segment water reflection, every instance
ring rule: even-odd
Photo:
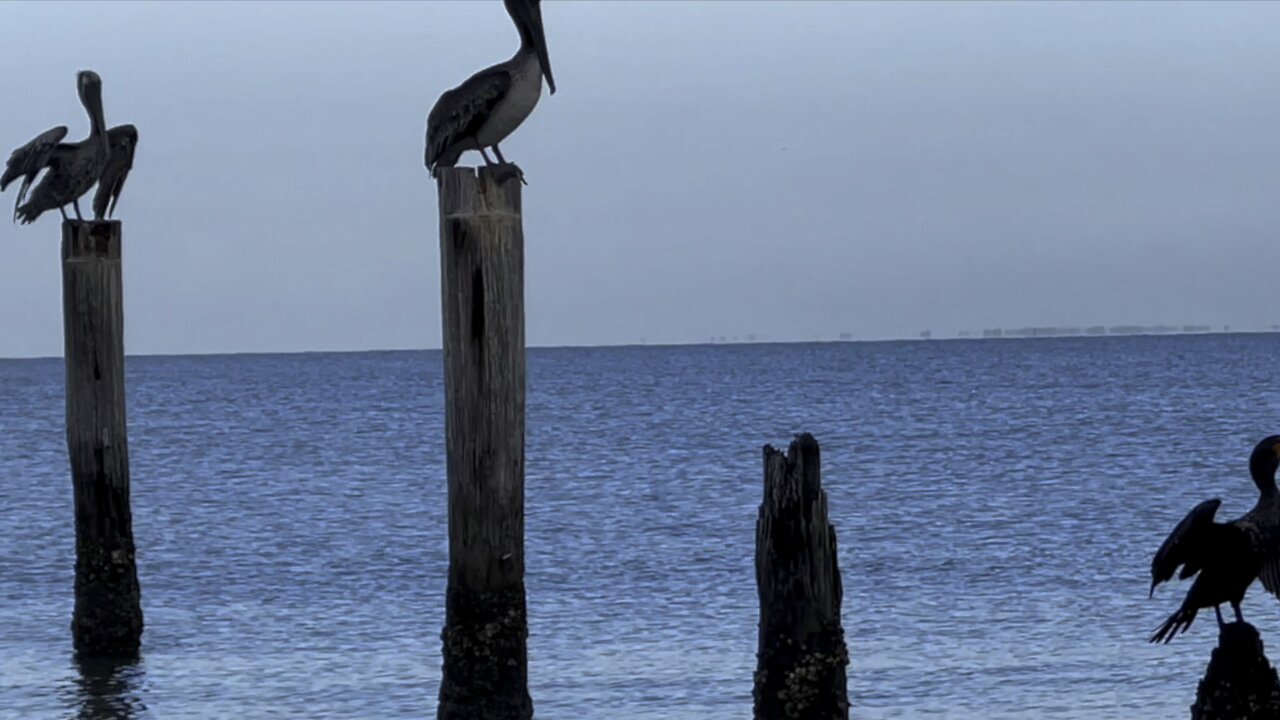
[[[77,672],[75,682],[76,720],[142,720],[147,710],[142,698],[145,681],[144,668],[140,657],[116,658],[74,659]]]

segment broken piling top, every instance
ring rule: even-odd
[[[821,503],[825,514],[825,495],[821,488],[820,465],[820,448],[815,438],[808,432],[795,437],[785,454],[770,445],[765,445],[763,450],[765,466],[764,488],[765,496],[761,511],[768,507],[778,511],[799,504],[807,506],[814,503]]]
[[[1256,628],[1244,622],[1226,624],[1220,629],[1218,646],[1213,650],[1204,675],[1197,688],[1196,702],[1191,706],[1192,720],[1258,720],[1280,718],[1280,679],[1265,655],[1262,641]]]
[[[844,720],[848,718],[847,677],[848,654],[841,622],[842,585],[838,567],[836,534],[828,519],[826,494],[821,487],[820,454],[817,440],[807,433],[797,436],[785,455],[771,446],[764,446],[764,491],[756,529],[756,572],[760,606],[757,664],[753,693],[756,720],[780,720],[801,717],[817,720]]]

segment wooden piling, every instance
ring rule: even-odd
[[[80,656],[129,656],[138,653],[143,626],[130,505],[130,484],[125,405],[121,248],[121,224],[117,221],[64,221],[62,228],[62,260],[67,443],[74,490],[76,545],[75,600],[72,626],[74,647]]]
[[[520,181],[513,176],[501,179],[489,168],[441,168],[438,177],[440,232],[448,490],[449,566],[443,650],[443,670],[437,716],[441,720],[527,720],[534,713],[527,685],[527,625],[524,580],[524,436],[526,372],[523,297],[523,245]]]
[[[847,720],[849,708],[846,679],[848,656],[841,621],[842,584],[838,567],[835,529],[828,522],[826,494],[821,488],[819,445],[811,434],[798,435],[785,455],[767,444],[764,448],[765,496],[759,511],[756,539],[756,571],[760,605],[757,668],[754,679],[754,717],[758,720]]]
[[[1220,627],[1218,646],[1213,650],[1204,675],[1197,687],[1196,699],[1191,708],[1191,720],[1273,720],[1280,717],[1280,678],[1266,657],[1261,639],[1255,626],[1242,622],[1233,622]]]

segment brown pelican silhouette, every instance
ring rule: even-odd
[[[443,93],[428,114],[425,163],[434,178],[438,167],[452,167],[466,150],[479,150],[486,165],[495,165],[484,150],[492,146],[499,163],[523,179],[522,173],[503,158],[498,144],[512,133],[531,113],[539,100],[544,75],[551,94],[555,94],[555,85],[547,53],[539,0],[504,0],[504,4],[520,35],[521,44],[514,56],[506,61],[477,72],[460,85]]]
[[[132,164],[132,155],[137,136],[136,129],[128,125],[106,130],[101,98],[101,78],[94,72],[85,70],[77,74],[78,94],[90,120],[90,132],[86,139],[73,143],[61,142],[67,133],[67,126],[58,126],[46,131],[12,153],[0,178],[0,193],[15,180],[22,179],[15,205],[14,220],[27,224],[33,222],[45,211],[56,208],[68,220],[64,206],[72,203],[77,219],[83,220],[77,200],[100,180],[108,179],[95,199],[95,209],[100,203],[106,212],[108,204],[113,208]],[[119,146],[122,154],[113,163],[111,159],[113,143]],[[32,184],[42,170],[47,171],[33,189]]]
[[[1244,622],[1240,606],[1248,587],[1259,577],[1267,591],[1280,598],[1280,495],[1276,483],[1276,472],[1280,464],[1280,435],[1272,435],[1258,442],[1250,457],[1250,474],[1261,494],[1254,508],[1238,519],[1225,523],[1214,523],[1214,516],[1222,500],[1212,499],[1200,503],[1178,524],[1159,549],[1152,562],[1152,595],[1156,586],[1172,578],[1178,567],[1182,567],[1180,580],[1199,574],[1180,607],[1154,633],[1149,642],[1167,642],[1190,627],[1199,609],[1213,606],[1220,627],[1224,624],[1220,608],[1221,603],[1230,603],[1238,622]]]

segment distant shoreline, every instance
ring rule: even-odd
[[[1252,335],[1280,334],[1278,329],[1249,330],[1245,329],[1193,331],[1148,329],[1130,332],[1119,330],[1105,333],[1073,332],[1034,334],[1057,328],[1020,328],[1008,331],[1001,329],[1000,335],[964,334],[949,336],[929,336],[861,339],[850,337],[823,338],[804,340],[741,340],[731,339],[694,342],[674,342],[652,343],[643,342],[588,345],[528,345],[529,350],[549,350],[649,348],[653,349],[734,346],[804,345],[848,343],[855,344],[939,342],[971,342],[1009,340],[1082,339],[1103,339],[1141,337]],[[439,346],[414,348],[260,351],[126,354],[126,358],[193,358],[249,356],[273,356],[440,352]],[[61,360],[61,355],[0,357],[0,362],[15,361]],[[1112,326],[1116,328],[1144,327],[1140,326]]]

